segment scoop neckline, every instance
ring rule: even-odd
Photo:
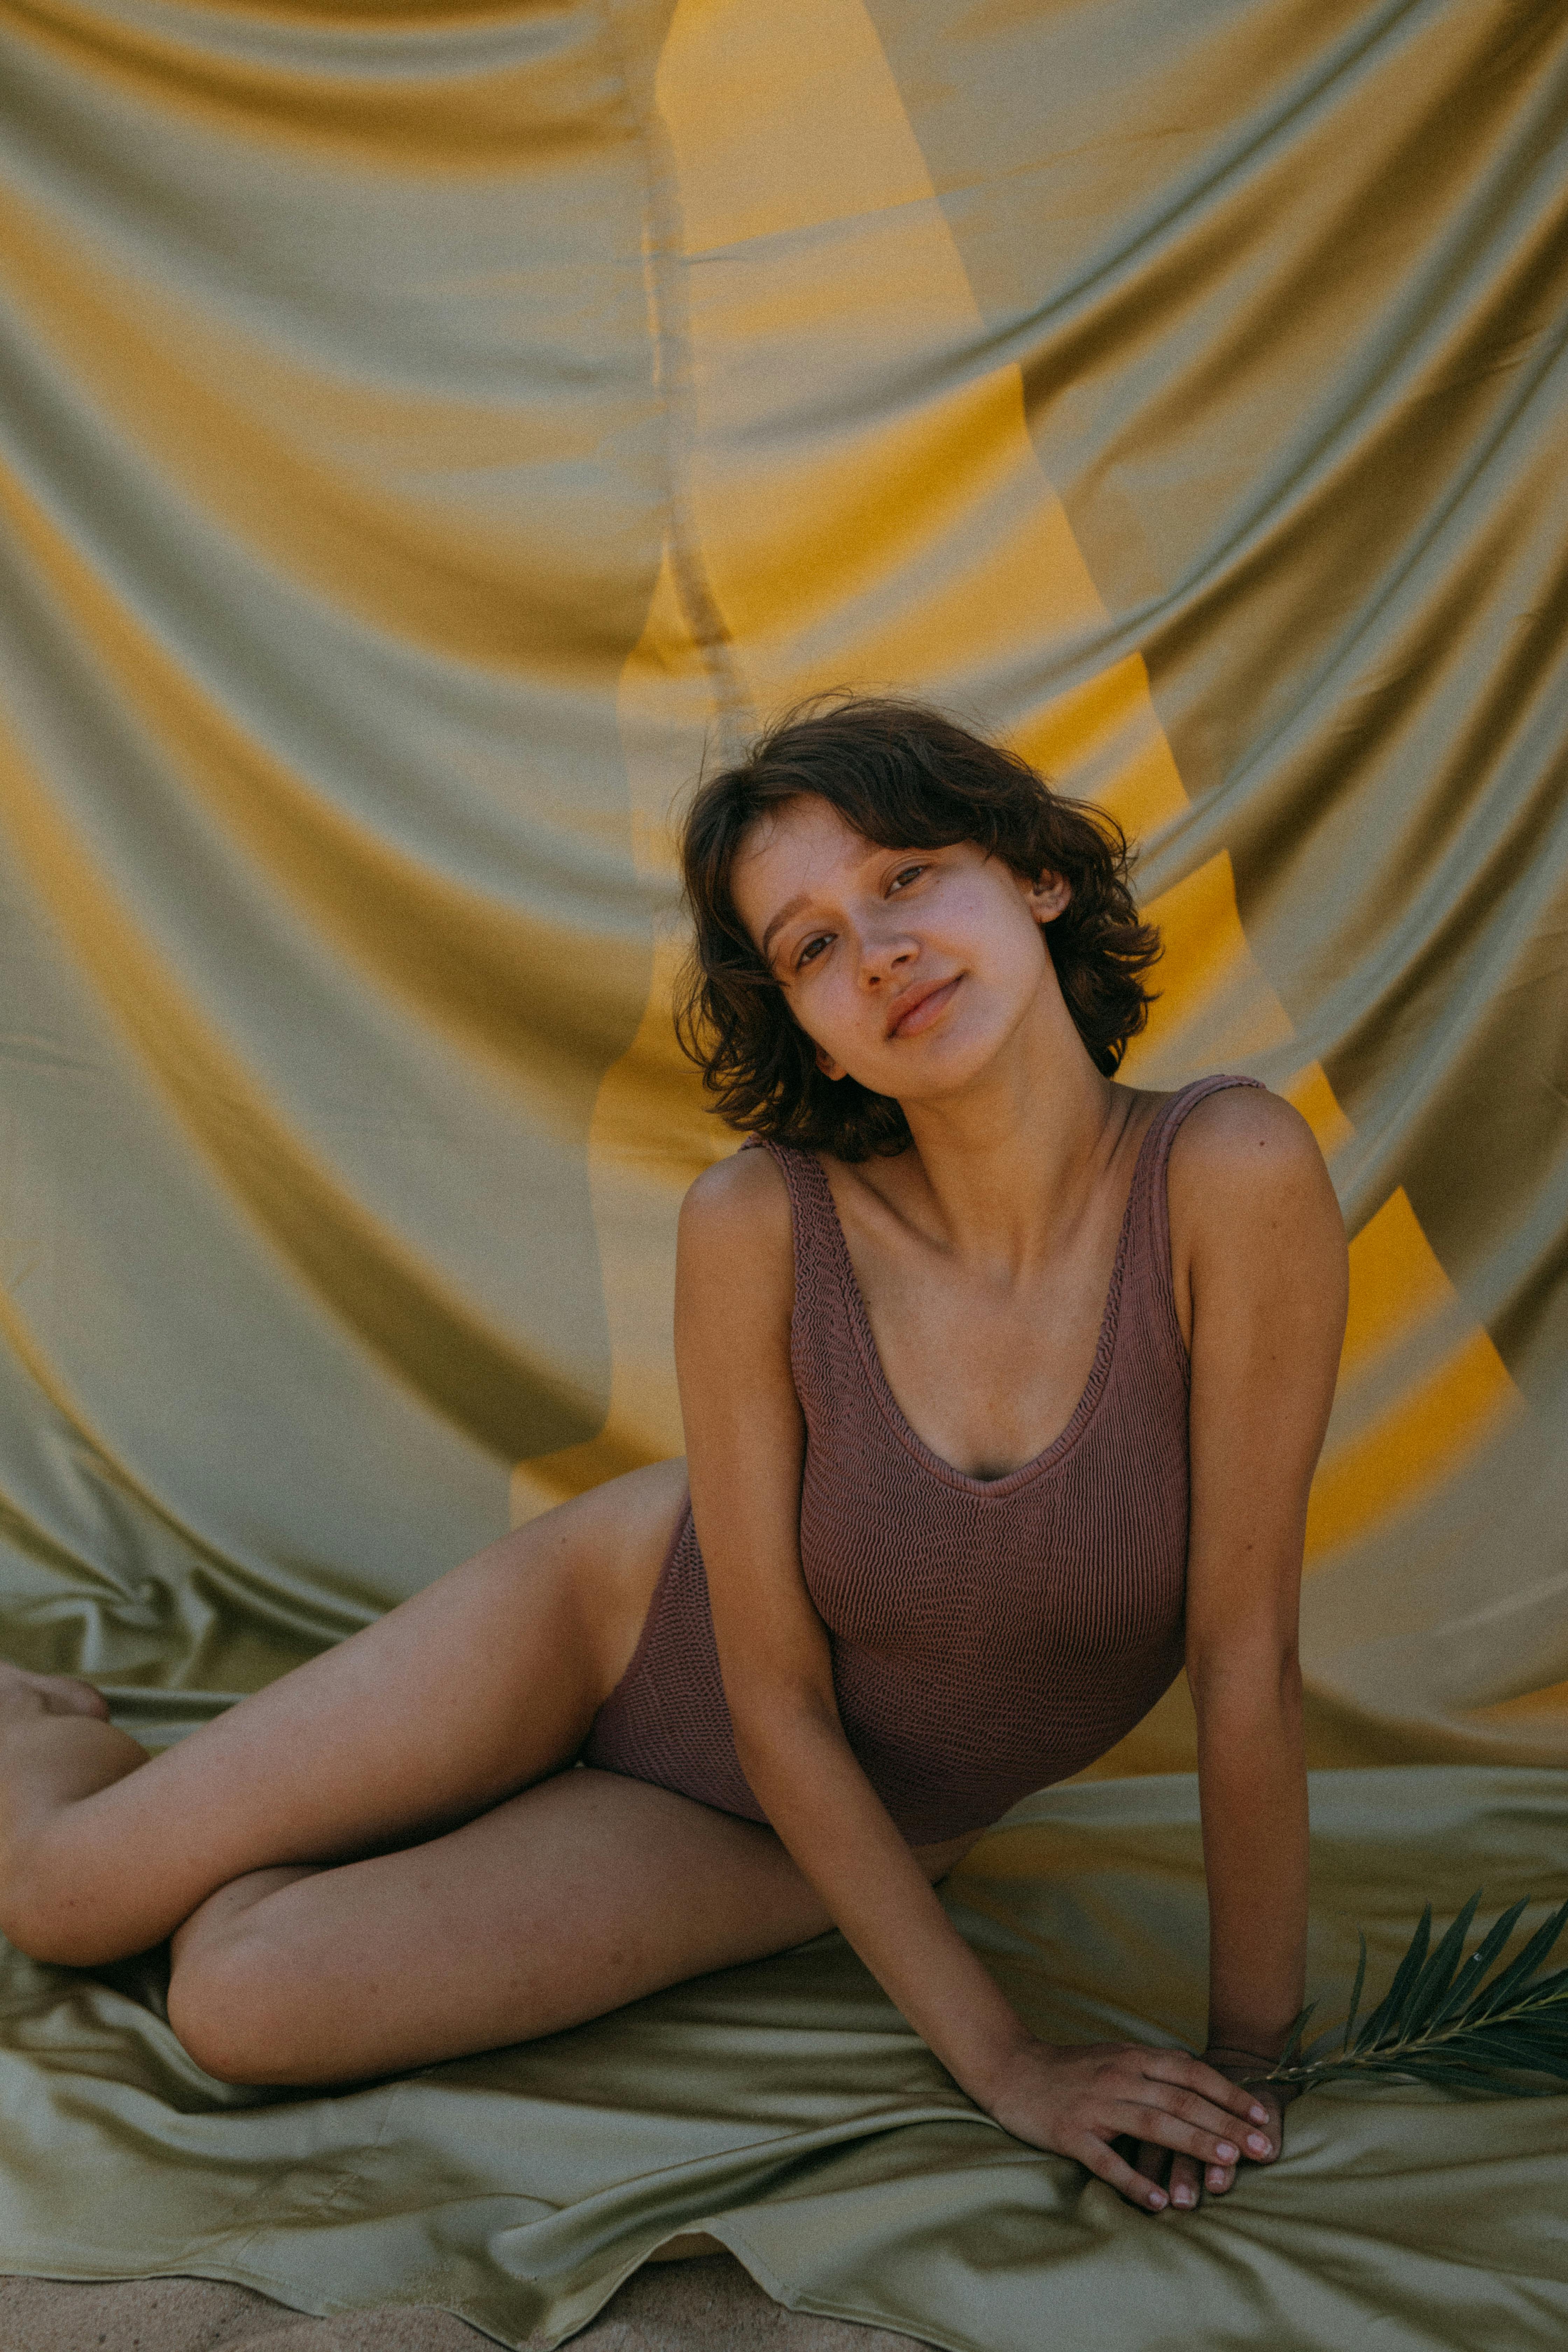
[[[1103,1393],[1113,1357],[1134,1209],[1151,1143],[1183,1089],[1168,1097],[1151,1118],[1135,1156],[1093,1359],[1085,1386],[1067,1423],[1055,1438],[1036,1455],[995,1479],[983,1479],[959,1469],[932,1449],[909,1422],[888,1381],[829,1181],[817,1152],[808,1154],[827,1203],[834,1255],[854,1334],[878,1405],[894,1435],[922,1466],[946,1484],[982,1498],[1003,1498],[1057,1465],[1080,1439]]]

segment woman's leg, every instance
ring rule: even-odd
[[[797,1944],[831,1925],[820,1901],[772,1832],[656,1787],[593,1769],[564,1772],[421,1846],[315,1872],[263,1872],[216,1894],[175,1936],[168,2016],[187,2050],[207,2071],[236,2083],[326,2084],[381,2074],[560,2031],[673,1982]]]
[[[668,1464],[619,1479],[517,1530],[368,1627],[153,1758],[102,1719],[98,1698],[84,1685],[5,1671],[0,1677],[0,1930],[34,1957],[83,1966],[109,1961],[162,1941],[218,1888],[260,1869],[332,1863],[418,1839],[474,1816],[567,1764],[628,1659],[685,1497],[684,1465]]]

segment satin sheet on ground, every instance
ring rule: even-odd
[[[1456,2101],[1413,2090],[1317,2093],[1290,2112],[1286,2157],[1194,2217],[1145,2218],[1068,2163],[1016,2143],[959,2095],[836,1936],[774,1960],[698,1981],[549,2042],[331,2098],[267,2100],[219,2089],[190,2064],[161,2021],[121,1990],[13,1958],[5,1973],[0,2118],[7,2157],[0,2225],[5,2269],[84,2279],[184,2273],[236,2280],[314,2313],[400,2301],[447,2306],[508,2345],[551,2346],[589,2319],[633,2267],[673,2233],[708,2230],[786,2305],[877,2324],[966,2352],[1169,2352],[1267,2345],[1268,2351],[1554,2352],[1568,2330],[1568,2097]],[[949,1908],[1037,2030],[1073,2040],[1200,2036],[1205,1935],[1194,1783],[1174,1774],[1064,1789],[1027,1801],[948,1882]],[[1482,1880],[1490,1904],[1568,1894],[1563,1854],[1568,1774],[1477,1768],[1384,1768],[1314,1776],[1311,1985],[1331,2020],[1348,1994],[1358,1922],[1369,1932],[1371,1987],[1382,1989],[1427,1895],[1448,1913]]]

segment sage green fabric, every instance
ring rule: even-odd
[[[109,1681],[128,1722],[162,1738],[344,1633],[552,1499],[681,1445],[668,1339],[675,1206],[693,1171],[729,1147],[669,1043],[671,797],[760,713],[829,683],[909,687],[971,711],[1123,815],[1168,942],[1161,1004],[1130,1072],[1159,1085],[1217,1066],[1253,1070],[1297,1099],[1324,1141],[1353,1233],[1352,1339],[1314,1505],[1304,1638],[1318,1760],[1568,1760],[1563,1230],[1568,1220],[1568,842],[1563,758],[1568,18],[1529,0],[577,0],[485,10],[16,0],[0,5],[0,1630],[16,1655]],[[1182,1692],[1109,1769],[1192,1764]]]
[[[1453,2101],[1413,2090],[1310,2094],[1291,2110],[1286,2156],[1194,2216],[1142,2216],[1070,2163],[1025,2148],[966,2103],[836,1936],[773,1960],[702,1980],[552,2041],[342,2095],[263,2102],[204,2079],[159,2021],[119,1989],[15,1960],[5,1975],[0,2234],[5,2267],[79,2278],[190,2272],[237,2281],[312,2312],[398,2300],[447,2306],[508,2344],[550,2345],[584,2323],[661,2239],[700,2227],[722,2240],[771,2294],[794,2307],[874,2322],[963,2352],[1034,2352],[1058,2342],[1091,2352],[1173,2352],[1194,2344],[1329,2352],[1365,2341],[1404,2352],[1552,2352],[1568,2329],[1568,2242],[1562,2225],[1568,2097]],[[1047,1792],[1020,1807],[948,1883],[949,1907],[1031,2021],[1061,2038],[1201,2035],[1205,1933],[1194,1781],[1173,1774]],[[1452,1912],[1484,1854],[1489,1899],[1568,1894],[1561,1842],[1568,1775],[1494,1768],[1379,1769],[1315,1776],[1312,1981],[1330,2005],[1348,1996],[1358,1918],[1372,1943],[1371,1985],[1382,1986],[1428,1895]]]
[[[1410,1769],[1320,1780],[1316,1984],[1342,1977],[1354,1918],[1404,1933],[1419,1902],[1556,1885],[1568,1738],[1568,795],[1563,773],[1568,15],[1542,0],[553,0],[0,1],[0,1651],[100,1679],[142,1737],[167,1739],[364,1622],[522,1517],[681,1443],[668,1340],[676,1203],[694,1171],[728,1148],[670,1043],[673,799],[700,764],[792,697],[840,683],[914,688],[990,725],[1127,823],[1167,946],[1159,1006],[1129,1074],[1160,1087],[1216,1066],[1256,1072],[1298,1102],[1324,1145],[1352,1234],[1352,1327],[1310,1520],[1302,1631],[1314,1760]],[[1321,2099],[1295,2120],[1288,2168],[1215,2217],[1153,2230],[971,2116],[832,1944],[551,2045],[332,2102],[219,2098],[124,1994],[11,1964],[4,2259],[92,2274],[212,2269],[296,2301],[451,2300],[507,2338],[576,2325],[656,2237],[709,2215],[776,2292],[991,2352],[1025,2342],[1186,2343],[1517,2345],[1561,2339],[1560,2106]],[[969,1865],[964,1915],[1042,2014],[1196,2032],[1197,1893],[1188,1784],[1114,1778],[1192,1762],[1182,1687],[1100,1769]]]

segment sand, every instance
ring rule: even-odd
[[[324,2318],[304,2317],[248,2289],[192,2278],[81,2284],[31,2278],[0,2278],[0,2352],[488,2352],[490,2340],[448,2314],[426,2307],[385,2307]],[[910,2339],[883,2330],[786,2311],[763,2294],[731,2256],[719,2254],[639,2270],[572,2344],[584,2352],[917,2352]]]

